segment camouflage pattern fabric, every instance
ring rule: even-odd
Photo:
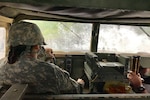
[[[0,83],[1,85],[4,84],[8,85],[16,83],[28,83],[29,85],[29,92],[36,93],[42,93],[49,92],[54,94],[67,93],[79,93],[80,90],[79,85],[76,81],[69,76],[69,73],[55,65],[51,63],[46,63],[36,59],[27,57],[25,54],[23,55],[22,55],[20,59],[13,64],[8,64],[7,62],[7,58],[4,60],[0,61],[1,66],[0,69]]]
[[[20,23],[16,23],[12,24],[12,25],[9,31],[8,40],[8,44],[12,46],[23,45],[43,45],[45,44],[44,39],[42,35],[40,30],[37,25],[32,23],[26,22],[18,22]]]

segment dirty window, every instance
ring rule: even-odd
[[[81,51],[79,52],[89,51],[90,49],[91,34],[92,28],[92,24],[84,23],[79,23],[63,22],[47,21],[36,21],[30,20],[30,23],[31,22],[36,23],[40,28],[47,44],[46,47],[54,48],[52,49],[55,51],[64,51],[68,52],[75,51]],[[25,20],[28,21],[29,21],[29,20]]]
[[[120,25],[113,25],[101,24],[100,27],[99,40],[98,47],[98,51],[101,52],[106,52],[123,53],[141,53],[143,52],[150,53],[150,45],[149,47],[150,41],[150,27],[143,26],[136,26]]]

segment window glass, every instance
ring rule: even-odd
[[[98,51],[101,52],[105,52],[122,53],[134,53],[145,52],[150,53],[150,27],[135,26],[115,25],[111,25],[101,24],[100,27],[99,40],[98,47]]]
[[[79,23],[63,22],[46,21],[36,21],[30,20],[30,22],[36,23],[40,28],[47,44],[46,47],[54,48],[52,49],[55,51],[67,51],[65,52],[74,51],[89,51],[90,49],[91,34],[92,28],[92,24],[84,23]]]
[[[6,34],[6,29],[4,27],[0,27],[0,59],[4,57],[5,57],[5,44],[6,36],[5,38]]]

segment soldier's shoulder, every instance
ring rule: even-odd
[[[53,68],[53,69],[57,66],[54,64],[43,61],[39,61],[38,64],[38,66],[45,67]]]

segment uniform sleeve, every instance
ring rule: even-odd
[[[61,93],[80,93],[80,86],[75,80],[71,78],[68,72],[62,69],[55,65],[55,71],[57,78],[60,90]]]

